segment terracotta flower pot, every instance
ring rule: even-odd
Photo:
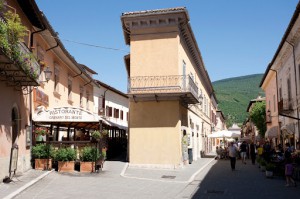
[[[64,162],[62,161],[58,161],[58,172],[74,172],[75,165],[75,161],[68,161]]]
[[[94,172],[95,170],[95,163],[93,162],[80,162],[80,172]]]
[[[38,170],[47,170],[52,168],[52,159],[35,159],[35,169]],[[47,166],[48,163],[48,168]]]

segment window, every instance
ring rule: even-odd
[[[279,98],[281,102],[282,99],[282,79],[280,79],[280,83],[279,92]]]
[[[204,113],[207,114],[207,105],[206,102],[207,104],[206,97],[207,96],[204,96]]]
[[[54,91],[58,93],[59,93],[59,76],[60,74],[59,67],[56,63],[55,65],[54,74]]]
[[[106,116],[111,117],[112,117],[112,107],[106,106]]]
[[[72,76],[68,76],[68,100],[72,100],[72,78],[73,80]]]
[[[274,112],[276,112],[276,104],[275,95],[273,95],[273,100]]]
[[[80,86],[80,107],[83,107],[83,94],[84,90],[82,86]]]
[[[129,118],[129,112],[127,112],[126,115],[126,119],[128,122]]]
[[[114,108],[114,118],[119,118],[119,109]]]
[[[86,91],[86,109],[89,110],[89,101],[90,95],[89,91]]]
[[[120,114],[120,119],[123,120],[123,111],[121,109]]]
[[[291,91],[291,85],[290,76],[287,80],[287,88],[288,96],[288,100],[289,102],[292,98]]]

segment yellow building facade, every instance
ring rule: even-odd
[[[211,98],[213,91],[211,83],[190,25],[188,13],[185,8],[172,8],[168,9],[123,13],[121,18],[125,40],[126,44],[130,45],[130,55],[125,56],[125,61],[128,74],[128,93],[130,100],[129,131],[129,161],[132,166],[162,167],[175,168],[183,164],[186,160],[187,149],[194,154],[192,160],[197,160],[200,156],[200,151],[206,150],[205,143],[206,135],[211,133]],[[184,129],[188,135],[188,146],[182,143],[183,133]]]

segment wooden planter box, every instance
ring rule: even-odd
[[[95,170],[95,163],[93,162],[80,162],[80,172],[94,172]]]
[[[35,169],[38,170],[47,170],[52,169],[52,159],[35,159]],[[48,163],[48,167],[47,169],[47,165]]]
[[[65,161],[67,162],[58,161],[58,172],[74,172],[75,165],[75,161]]]

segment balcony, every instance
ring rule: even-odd
[[[279,113],[289,113],[293,111],[293,102],[292,100],[284,99],[280,99],[282,100],[278,102],[278,109]]]
[[[0,34],[0,81],[6,82],[7,86],[12,86],[16,87],[25,86],[39,86],[38,80],[38,76],[40,75],[40,67],[33,55],[30,51],[22,42],[18,42],[19,38],[11,38],[11,33],[8,33],[8,31],[1,31]],[[20,25],[17,21],[10,19],[6,19],[0,14],[0,24],[3,29],[1,30],[5,30],[9,20],[14,26]]]
[[[198,87],[190,76],[185,76],[176,75],[172,76],[142,76],[130,77],[128,81],[128,95],[136,101],[152,101],[157,100],[155,101],[170,100],[179,100],[186,104],[196,104],[200,102],[198,92]]]
[[[6,81],[8,86],[38,86],[38,77],[40,73],[40,66],[29,50],[23,43],[19,43],[17,49],[15,49],[19,52],[13,54],[16,54],[14,55],[10,55],[2,48],[0,48],[0,81]]]

